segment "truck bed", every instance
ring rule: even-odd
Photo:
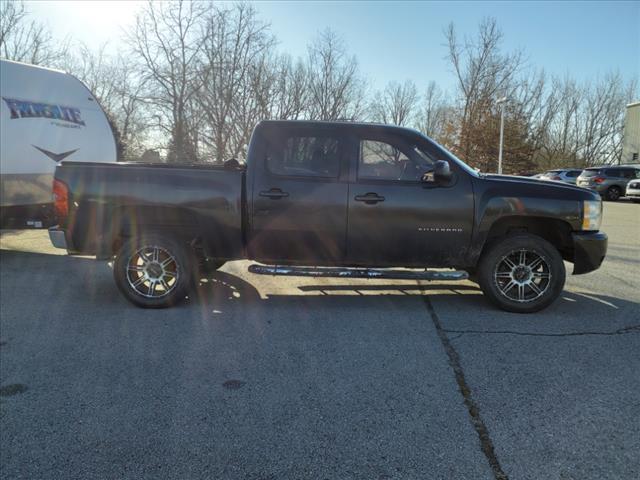
[[[112,240],[121,235],[135,235],[136,231],[150,225],[156,230],[169,229],[175,232],[182,232],[187,236],[195,235],[207,243],[203,245],[214,257],[235,258],[243,253],[242,224],[244,201],[244,169],[212,165],[177,165],[130,163],[104,164],[76,162],[62,162],[56,171],[56,179],[67,184],[70,194],[69,202],[70,212],[67,222],[71,227],[70,252],[100,256],[110,250]]]

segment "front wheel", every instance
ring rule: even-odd
[[[521,234],[507,237],[491,246],[483,255],[480,261],[478,271],[478,282],[485,296],[493,303],[504,310],[519,313],[531,313],[544,309],[556,300],[564,287],[566,273],[562,258],[556,248],[544,239],[531,234]]]
[[[137,306],[145,308],[164,308],[175,304],[184,299],[191,285],[191,267],[193,263],[187,247],[172,239],[160,235],[150,234],[130,239],[123,244],[116,257],[114,264],[114,278],[121,293],[131,302]]]

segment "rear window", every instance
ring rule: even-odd
[[[573,170],[568,172],[567,172],[566,176],[570,178],[573,178],[578,177],[581,173],[581,171],[579,170]]]
[[[581,176],[586,177],[591,177],[596,176],[600,173],[600,169],[587,169],[582,172]]]
[[[339,172],[339,139],[328,136],[290,136],[269,151],[267,157],[267,167],[271,173],[284,176],[302,176],[336,178]]]

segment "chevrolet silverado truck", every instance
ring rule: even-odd
[[[72,255],[90,255],[103,260],[113,260],[113,274],[118,288],[129,301],[140,307],[168,307],[186,297],[203,265],[212,270],[231,260],[250,259],[256,262],[248,270],[257,274],[352,278],[384,278],[426,280],[460,280],[469,278],[478,283],[486,297],[497,306],[511,312],[534,312],[549,306],[561,293],[565,280],[565,261],[573,263],[573,274],[582,274],[599,268],[607,250],[607,236],[599,231],[603,209],[598,193],[565,184],[515,177],[478,173],[435,142],[416,131],[396,126],[343,122],[263,121],[256,126],[249,145],[245,167],[234,160],[221,165],[187,165],[124,163],[100,164],[63,161],[56,169],[53,189],[58,225],[49,230],[52,243]]]

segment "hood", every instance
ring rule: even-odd
[[[557,181],[516,176],[492,174],[482,174],[480,178],[513,192],[514,195],[518,195],[524,189],[530,192],[540,192],[541,195],[549,194],[554,196],[559,195],[575,198],[577,200],[591,200],[600,199],[599,194],[588,189],[562,182]]]

